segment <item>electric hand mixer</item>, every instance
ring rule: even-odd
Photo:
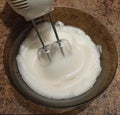
[[[8,2],[13,9],[19,14],[23,16],[26,20],[27,21],[31,21],[34,27],[40,41],[42,45],[42,48],[38,49],[38,50],[37,54],[39,59],[41,60],[43,64],[46,64],[51,63],[52,59],[51,58],[52,52],[51,54],[52,50],[57,51],[58,51],[59,48],[59,50],[63,56],[67,56],[70,53],[71,49],[70,45],[68,41],[64,39],[59,39],[59,37],[53,21],[52,15],[50,13],[54,8],[53,9],[54,0],[8,0]],[[36,24],[35,19],[44,15],[47,14],[48,14],[48,16],[50,20],[51,24],[55,34],[57,41],[55,42],[51,45],[45,45],[45,42],[44,44],[43,39],[38,29]],[[43,57],[45,58],[40,58]]]

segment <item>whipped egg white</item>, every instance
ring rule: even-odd
[[[19,51],[19,53],[16,58],[18,66],[18,68],[23,79],[32,90],[41,95],[49,98],[58,99],[65,99],[70,98],[81,95],[87,91],[92,88],[95,83],[97,78],[101,72],[102,69],[100,63],[100,53],[96,45],[91,39],[85,32],[78,28],[66,25],[65,26],[62,22],[57,22],[56,25],[55,24],[59,37],[68,40],[72,48],[72,50],[70,56],[66,57],[61,57],[61,54],[55,55],[54,59],[50,65],[48,66],[43,67],[40,63],[40,62],[37,56],[37,52],[40,47],[42,47],[34,29],[32,30],[24,41],[21,45]],[[53,43],[56,39],[50,23],[48,22],[44,22],[46,23],[39,24],[38,27],[43,37],[46,44]]]

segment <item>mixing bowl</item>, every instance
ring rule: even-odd
[[[25,22],[17,28],[16,31],[12,32],[7,41],[4,53],[4,63],[6,72],[11,82],[18,91],[24,96],[28,99],[38,104],[41,104],[46,106],[51,107],[54,109],[61,109],[65,110],[72,109],[78,106],[81,107],[85,105],[90,103],[90,102],[101,94],[102,94],[109,85],[113,79],[116,71],[117,65],[117,53],[115,45],[113,40],[107,29],[97,20],[93,17],[79,10],[70,8],[61,7],[57,7],[52,13],[55,22],[59,20],[63,22],[67,25],[75,26],[76,27],[80,28],[86,32],[92,39],[97,45],[101,45],[102,47],[101,61],[102,71],[93,87],[88,91],[80,96],[68,99],[64,99],[60,100],[50,99],[37,94],[31,89],[29,87],[23,80],[18,69],[16,61],[16,57],[18,53],[20,45],[26,37],[32,28],[32,24],[28,23]],[[48,20],[48,16],[45,16],[37,20],[38,23],[40,23]]]

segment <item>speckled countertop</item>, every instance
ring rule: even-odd
[[[44,107],[38,106],[33,103],[30,102],[20,95],[18,94],[9,81],[5,72],[3,62],[3,54],[5,43],[10,32],[10,29],[14,27],[16,23],[15,22],[16,18],[14,13],[6,4],[6,0],[0,0],[0,114],[40,114],[51,113],[48,111],[46,111]],[[56,5],[59,6],[68,6],[72,7],[77,8],[85,12],[90,14],[102,22],[108,29],[115,41],[115,43],[117,47],[118,52],[118,56],[120,56],[120,4],[120,0],[56,0]],[[118,67],[116,75],[112,83],[106,91],[102,95],[89,105],[89,107],[82,111],[79,110],[81,109],[73,110],[75,111],[65,113],[64,115],[78,115],[76,114],[83,115],[120,115],[120,57],[118,59]]]

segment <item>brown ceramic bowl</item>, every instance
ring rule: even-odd
[[[16,57],[18,53],[19,49],[20,46],[23,40],[25,39],[32,27],[33,26],[29,23],[24,22],[22,26],[21,24],[18,29],[11,34],[7,41],[4,54],[4,59],[5,69],[8,76],[8,77],[16,89],[24,96],[28,99],[38,104],[40,104],[59,109],[69,109],[74,108],[78,106],[80,107],[87,104],[97,97],[101,94],[102,94],[112,81],[114,77],[116,71],[117,65],[117,53],[115,45],[113,40],[107,29],[97,20],[91,16],[85,13],[80,11],[80,10],[69,8],[59,7],[61,8],[56,8],[53,12],[54,21],[55,21],[59,20],[63,22],[67,25],[71,25],[82,29],[90,36],[95,43],[101,45],[102,47],[101,61],[102,71],[92,89],[91,89],[85,93],[77,97],[72,98],[63,100],[59,100],[51,99],[39,95],[29,88],[29,87],[23,80],[19,72],[16,61]],[[42,21],[46,21],[47,20],[47,16],[42,17]]]

